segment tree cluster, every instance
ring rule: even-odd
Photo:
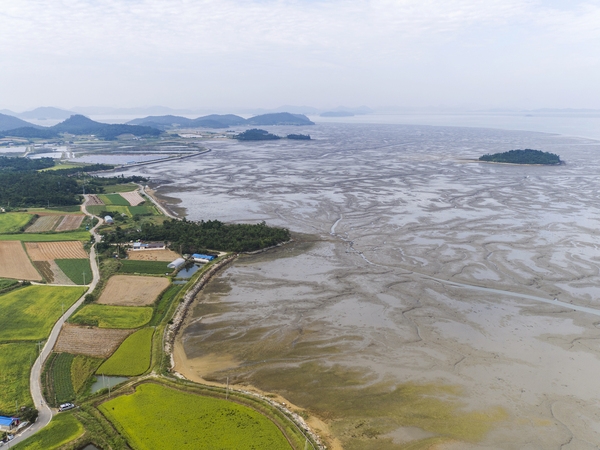
[[[259,250],[290,240],[290,232],[286,229],[267,226],[264,222],[257,224],[225,224],[216,220],[203,221],[197,222],[191,221],[185,220],[166,220],[163,224],[159,225],[148,223],[143,224],[140,230],[124,230],[118,229],[104,236],[103,243],[121,243],[133,240],[158,241],[168,241],[172,249],[185,253],[202,253],[211,250],[231,251],[238,252]]]
[[[561,164],[560,158],[558,155],[538,150],[528,149],[522,150],[511,150],[506,152],[493,154],[492,155],[488,154],[484,155],[479,158],[480,161],[505,163],[522,164],[532,164],[555,165]]]
[[[259,129],[250,129],[245,131],[234,136],[234,138],[243,141],[251,141],[272,140],[276,140],[281,139],[279,136],[269,133],[265,130]]]
[[[0,170],[5,171],[32,171],[44,169],[52,167],[55,165],[54,159],[45,157],[37,159],[33,159],[17,157],[6,157],[2,156],[0,159]]]

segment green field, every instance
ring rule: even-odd
[[[70,231],[72,232],[50,233],[45,234],[43,233],[35,234],[37,233],[10,234],[0,235],[0,240],[19,240],[23,242],[44,242],[67,241],[90,241],[90,233],[86,231]]]
[[[15,406],[15,400],[19,408],[22,406],[33,406],[29,390],[29,379],[30,367],[38,355],[37,343],[10,343],[8,344],[0,344],[0,415],[11,415],[16,413]]]
[[[151,326],[155,326],[159,325],[170,306],[172,300],[183,287],[185,285],[177,285],[173,284],[167,288],[167,289],[161,296],[159,300],[155,303],[155,307],[153,312],[153,316],[149,324]]]
[[[44,339],[48,336],[53,325],[64,312],[84,294],[86,288],[80,287],[42,286],[30,286],[0,295],[0,341],[13,340],[37,340]]]
[[[155,383],[147,383],[138,386],[134,394],[121,396],[100,405],[99,409],[123,434],[132,448],[136,450],[163,448],[192,449],[227,449],[236,450],[253,449],[278,450],[291,448],[285,437],[275,424],[261,414],[245,406],[225,400],[200,396],[176,390]]]
[[[129,184],[124,184],[114,185],[104,186],[104,191],[108,194],[112,193],[129,192],[133,191],[137,189],[138,189],[138,185],[131,183],[127,183]]]
[[[22,231],[21,228],[28,224],[32,217],[32,214],[22,213],[2,213],[0,216],[0,233],[17,233]]]
[[[7,290],[14,287],[19,284],[19,280],[6,279],[0,278],[0,292]]]
[[[83,355],[76,355],[71,366],[71,379],[74,391],[77,394],[81,393],[90,377],[92,376],[103,361],[101,358],[96,358]]]
[[[130,206],[130,203],[121,196],[118,194],[101,194],[97,196],[107,205],[128,206]]]
[[[126,338],[113,355],[101,365],[97,371],[98,374],[121,376],[137,376],[142,374],[148,370],[151,360],[151,355],[152,337],[154,332],[154,328],[143,328]]]
[[[90,304],[79,310],[71,317],[70,322],[83,325],[99,326],[101,328],[121,328],[125,329],[138,328],[145,325],[151,320],[153,308],[147,307],[109,306],[111,305]]]
[[[55,262],[59,267],[67,276],[70,280],[79,285],[88,284],[92,282],[92,274],[89,259],[56,259]]]
[[[80,205],[70,205],[66,206],[59,206],[47,208],[27,208],[27,211],[35,213],[44,212],[53,212],[51,213],[61,212],[70,213],[81,212],[81,208]]]
[[[169,262],[153,261],[122,260],[121,265],[118,271],[119,273],[132,274],[138,273],[140,274],[163,275],[166,273],[172,273],[174,269],[169,269],[167,266]]]
[[[65,402],[73,401],[76,397],[71,378],[71,365],[75,355],[68,353],[53,353],[46,364],[48,364],[47,377],[48,394],[46,398],[49,403],[57,406]]]
[[[139,206],[130,206],[129,209],[132,215],[156,215],[159,213],[158,212],[154,206],[145,206],[141,205]]]
[[[87,209],[91,214],[98,216],[104,211],[111,213],[118,214],[125,214],[129,217],[133,216],[130,211],[128,206],[108,205],[94,205],[92,206],[88,206]]]
[[[51,450],[56,449],[69,442],[77,438],[83,434],[84,428],[72,413],[65,412],[57,414],[47,426],[34,435],[13,447],[16,450]]]

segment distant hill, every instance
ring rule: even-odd
[[[250,129],[245,131],[234,136],[234,138],[243,141],[255,141],[272,140],[276,140],[281,139],[279,136],[269,133],[265,130],[259,129]]]
[[[247,124],[254,125],[268,126],[269,125],[314,125],[314,122],[310,121],[305,115],[299,114],[293,114],[285,112],[280,113],[272,113],[255,116],[247,120]]]
[[[350,117],[355,115],[354,113],[346,111],[328,111],[321,114],[319,115],[322,117]]]
[[[124,134],[131,134],[135,136],[157,136],[161,134],[161,130],[153,127],[145,126],[122,124],[106,124],[94,121],[82,115],[73,115],[68,119],[50,128],[52,130],[61,133],[68,133],[78,135],[83,135],[92,134],[107,140],[114,140],[118,136]]]
[[[231,114],[220,115],[218,114],[212,114],[206,116],[200,117],[192,121],[192,126],[199,126],[201,127],[208,123],[218,123],[222,125],[220,128],[223,128],[231,126],[243,125],[247,123],[247,120],[239,116]]]
[[[42,139],[50,139],[58,136],[58,133],[48,128],[27,126],[28,127],[21,127],[8,130],[0,132],[3,136],[16,137],[31,139],[37,138]]]
[[[506,152],[493,154],[487,154],[480,157],[479,161],[504,163],[523,164],[560,165],[561,161],[558,155],[538,150],[528,149],[522,150],[511,150]]]
[[[38,128],[38,127],[30,123],[13,116],[2,114],[0,114],[0,131],[4,131],[22,127],[29,127]]]
[[[68,118],[72,115],[77,113],[53,107],[40,107],[32,110],[21,113],[16,116],[23,119],[41,120],[46,119],[63,120]]]
[[[162,116],[148,116],[144,118],[140,118],[132,120],[126,123],[129,125],[139,125],[154,126],[159,125],[163,127],[171,127],[188,126],[194,120],[185,117],[172,115],[166,115]]]

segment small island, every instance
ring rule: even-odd
[[[552,165],[558,165],[563,164],[559,156],[551,153],[538,150],[528,149],[521,150],[511,150],[506,152],[493,154],[487,154],[480,157],[478,161],[489,162],[516,164]]]
[[[269,133],[265,130],[259,129],[250,129],[245,131],[234,136],[234,138],[243,141],[253,141],[272,140],[276,140],[281,139],[279,136]]]
[[[311,136],[310,135],[298,134],[289,134],[285,137],[287,137],[287,139],[298,140],[311,140]]]

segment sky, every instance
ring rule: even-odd
[[[385,107],[516,108],[600,108],[600,0],[127,0],[2,0],[0,10],[0,107],[20,111],[40,106],[100,106],[131,107],[161,105],[177,108],[272,108],[282,105],[309,105],[321,108],[366,105],[376,109]]]

